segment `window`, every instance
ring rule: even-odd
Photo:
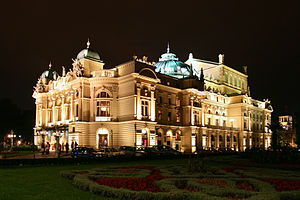
[[[97,98],[110,98],[109,94],[106,92],[100,92],[97,96]]]
[[[228,75],[229,74],[225,73],[225,82],[228,83]]]
[[[223,126],[226,127],[226,120],[223,120]]]
[[[240,89],[241,85],[241,80],[239,78],[238,82],[238,86]]]
[[[232,76],[230,74],[229,80],[229,82],[232,86]]]
[[[77,102],[76,106],[75,110],[76,108],[75,114],[76,112],[76,116],[74,117],[79,117],[79,104]],[[77,119],[76,118],[76,120],[77,120]]]
[[[171,112],[168,112],[168,121],[171,121]]]
[[[219,119],[216,119],[216,126],[219,126]]]
[[[198,113],[196,112],[194,112],[194,123],[196,126],[199,122],[198,117]]]
[[[237,86],[237,80],[235,76],[234,79],[234,86]]]
[[[180,99],[177,98],[176,101],[176,106],[180,106]]]
[[[147,105],[149,105],[148,101],[141,100],[143,101],[141,101],[142,103],[142,116],[149,116],[149,109],[148,111],[149,106]]]
[[[171,105],[171,97],[169,97],[168,100],[168,105]]]
[[[97,116],[100,117],[109,117],[110,115],[110,101],[97,101]]]
[[[162,113],[159,109],[158,114],[158,120],[162,120]]]
[[[244,129],[247,129],[247,123],[248,122],[244,121]]]
[[[176,115],[176,122],[180,122],[180,114],[178,112]]]

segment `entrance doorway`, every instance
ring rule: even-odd
[[[98,130],[97,133],[97,147],[98,149],[103,148],[109,146],[109,133],[107,129],[102,128]]]

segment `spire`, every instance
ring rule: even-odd
[[[87,49],[89,49],[90,43],[89,39],[88,37],[87,45]]]
[[[168,41],[167,49],[167,53],[170,53],[170,50],[169,43]]]
[[[49,67],[50,70],[52,66],[51,61],[50,60]]]
[[[203,68],[201,68],[200,79],[200,81],[204,82],[204,77]]]

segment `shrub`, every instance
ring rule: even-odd
[[[37,151],[38,149],[39,148],[35,145],[21,145],[17,146],[13,146],[12,148],[12,151]]]

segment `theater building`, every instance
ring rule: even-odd
[[[211,149],[229,148],[239,151],[243,151],[248,147],[258,147],[269,148],[271,141],[271,133],[267,126],[271,120],[272,107],[268,100],[260,101],[254,99],[250,96],[246,71],[240,72],[224,64],[224,55],[219,55],[219,62],[212,62],[194,58],[191,53],[186,62],[181,62],[167,47],[167,52],[161,55],[158,62],[149,62],[145,56],[141,60],[134,56],[132,60],[111,68],[106,68],[98,53],[90,48],[90,43],[88,41],[87,48],[82,50],[73,61],[72,68],[67,72],[64,67],[60,76],[51,66],[41,75],[36,84],[33,95],[36,105],[36,121],[34,129],[34,143],[39,146],[42,142],[48,142],[53,145],[57,143],[65,144],[68,140],[69,144],[76,141],[79,145],[93,147],[97,149],[106,146],[114,147],[125,146],[142,146],[167,145],[183,152],[192,152],[198,149]]]

